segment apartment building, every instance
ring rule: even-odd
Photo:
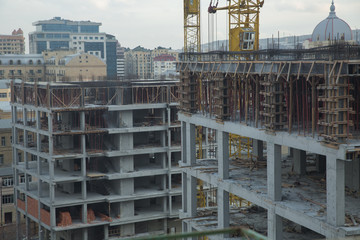
[[[12,34],[10,35],[0,35],[0,55],[3,54],[25,54],[25,39],[23,36],[23,32],[21,28],[17,29],[19,30],[13,30]]]

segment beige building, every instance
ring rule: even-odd
[[[65,51],[60,50],[56,51],[47,51],[43,53],[45,61],[46,69],[46,81],[51,82],[63,82],[104,80],[106,79],[106,63],[98,57],[87,53],[75,53],[75,51]]]
[[[32,82],[38,81],[36,82],[45,81],[45,68],[44,59],[41,54],[30,54],[22,55],[9,54],[5,55],[0,55],[0,79],[19,79]]]
[[[20,79],[29,82],[41,82],[48,81],[50,82],[73,81],[106,80],[106,66],[105,62],[96,56],[85,53],[75,53],[75,51],[61,50],[56,51],[47,51],[42,54],[35,54],[17,55],[13,54],[5,55],[0,55],[0,79]]]
[[[18,30],[14,30],[11,35],[0,35],[0,54],[24,54],[25,52],[25,46],[23,34],[23,32],[20,27]]]

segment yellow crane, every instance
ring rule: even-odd
[[[201,52],[200,28],[200,0],[184,0],[184,52],[186,53],[197,52]]]
[[[253,51],[259,49],[259,18],[260,8],[264,5],[264,0],[228,0],[228,6],[222,7],[217,7],[218,2],[213,5],[211,0],[208,10],[209,13],[212,14],[219,10],[228,10],[229,26],[229,51]]]

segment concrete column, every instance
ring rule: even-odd
[[[297,174],[304,175],[306,174],[306,151],[301,150],[297,149],[293,149],[293,169]]]
[[[108,230],[109,226],[108,225],[104,225],[104,240],[108,240],[109,238],[109,228]]]
[[[57,239],[56,234],[56,232],[55,231],[51,231],[50,234],[50,238],[51,240],[56,239]]]
[[[182,151],[181,152],[181,158],[183,163],[186,163],[187,162],[186,155],[186,145],[187,147],[186,140],[186,129],[187,125],[186,122],[181,122],[181,144],[182,142],[181,147]]]
[[[50,224],[52,228],[55,227],[56,227],[56,211],[55,207],[50,207]]]
[[[218,170],[219,178],[224,179],[228,179],[229,177],[229,134],[225,132],[221,131],[217,131],[218,147]]]
[[[207,128],[203,126],[203,128],[205,132],[205,146],[206,144],[204,156],[205,158],[209,158],[209,128]]]
[[[187,123],[186,130],[186,161],[187,165],[191,165],[190,166],[196,163],[196,139],[195,132],[196,134],[196,129],[194,124]]]
[[[342,226],[345,222],[345,165],[344,161],[336,159],[336,156],[332,155],[326,155],[326,164],[327,168],[326,172],[327,204],[327,219],[328,223],[334,226]]]
[[[188,174],[186,183],[187,185],[187,199],[186,197],[187,205],[187,217],[195,217],[197,214],[197,180],[195,177],[191,176],[189,176]]]
[[[184,172],[182,172],[182,210],[185,214],[187,211],[187,174]]]
[[[28,217],[26,217],[25,222],[26,220],[25,227],[25,235],[28,239],[32,239],[30,237],[30,218]]]
[[[273,209],[268,209],[268,236],[267,236],[269,240],[281,240],[283,237],[283,225],[282,218],[279,216],[275,214],[275,210]]]
[[[82,230],[83,232],[82,236],[83,234],[83,236],[82,240],[88,240],[88,229],[87,228],[83,228]]]
[[[267,145],[267,181],[268,197],[273,201],[281,201],[282,197],[281,178],[281,146],[273,143],[268,142]]]
[[[86,224],[87,224],[87,205],[85,202],[82,207],[82,222]]]
[[[217,191],[218,211],[218,227],[219,229],[228,228],[230,225],[229,203],[229,192],[226,191],[220,188],[219,187]],[[228,236],[223,236],[226,237]]]
[[[263,141],[259,140],[253,139],[253,148],[252,155],[256,157],[258,161],[260,161],[264,160],[263,153]]]

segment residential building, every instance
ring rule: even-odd
[[[152,50],[146,49],[140,46],[139,46],[125,53],[125,64],[126,74],[127,78],[153,79],[154,79],[154,58],[165,54],[169,55],[173,57],[178,61],[178,53],[170,49],[159,47]]]
[[[25,54],[25,44],[23,34],[23,32],[20,27],[18,30],[13,30],[12,34],[10,35],[0,35],[0,55],[3,54]]]
[[[13,166],[16,180],[19,175],[30,176],[35,181],[22,183],[15,181],[15,201],[18,221],[25,214],[27,226],[36,223],[39,230],[33,234],[29,231],[22,231],[27,234],[17,238],[60,239],[74,240],[83,239],[95,240],[100,239],[116,239],[180,231],[179,221],[174,221],[178,216],[178,212],[181,207],[181,176],[178,162],[181,158],[180,147],[180,126],[177,120],[177,81],[136,81],[130,82],[120,81],[64,83],[38,83],[22,82],[15,80],[12,85],[13,139],[13,156],[23,155],[14,159]],[[16,112],[28,112],[32,117],[19,117]],[[27,140],[27,134],[36,134],[32,142]],[[23,142],[18,139],[21,133],[25,134]],[[27,97],[23,98],[22,91],[27,91]],[[31,153],[34,157],[29,158],[26,153]]]
[[[36,26],[36,31],[29,33],[29,43],[30,53],[39,54],[46,50],[74,49],[79,53],[88,53],[97,56],[107,63],[107,75],[108,79],[116,79],[117,70],[116,69],[117,64],[116,59],[116,47],[117,41],[113,35],[108,34],[98,31],[102,23],[98,23],[89,21],[74,21],[63,19],[59,17],[54,17],[53,19],[34,22],[33,25]]]
[[[10,91],[10,84],[9,80],[0,80],[0,120],[3,119],[11,119],[11,115],[10,96],[11,98]]]
[[[176,71],[176,63],[177,61],[175,57],[168,54],[163,54],[153,58],[153,69],[154,79],[169,78],[170,76],[174,76],[177,74]]]

